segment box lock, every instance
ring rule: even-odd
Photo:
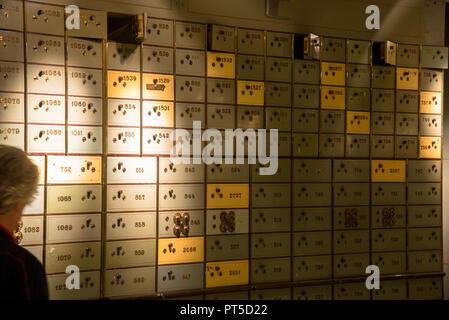
[[[44,16],[44,10],[41,9],[37,11],[37,14],[32,16],[32,19],[35,20],[39,19],[43,14]],[[48,18],[49,17],[45,16],[41,19],[46,23],[48,23]]]
[[[126,143],[127,140],[125,136],[124,138],[124,133],[119,133],[116,138],[115,136],[112,141],[114,142],[112,143],[118,143],[116,142],[120,141],[124,143]]]
[[[95,201],[96,199],[96,197],[94,193],[92,192],[94,191],[87,191],[87,193],[86,194],[82,196],[81,201],[84,201],[82,202],[89,200]]]
[[[84,250],[84,251],[81,255],[81,257],[82,259],[87,258],[93,258],[95,257],[95,253],[92,248],[89,247]]]
[[[97,53],[94,49],[93,45],[88,45],[84,47],[81,53],[84,56],[88,56],[86,55],[91,54],[92,56],[96,56],[97,54]]]
[[[163,281],[170,280],[168,281],[174,280],[176,279],[175,274],[174,276],[173,271],[169,271],[167,274],[167,276],[163,276]]]
[[[358,212],[357,208],[346,208],[344,212],[344,224],[346,228],[355,228],[359,225]]]
[[[87,105],[83,103],[82,105],[83,107],[82,106],[82,111],[80,111],[84,114],[85,114],[89,111],[90,111],[94,114],[96,114],[98,112],[96,108],[95,108],[93,103],[88,103]]]
[[[122,190],[119,190],[113,197],[112,195],[112,200],[124,200],[122,201],[126,200],[127,197],[126,196]],[[117,224],[120,225],[120,223]]]
[[[148,116],[150,116],[151,117],[153,113],[157,115],[157,116],[161,116],[161,114],[160,110],[157,105],[154,105],[152,109],[153,110],[148,111]]]
[[[382,226],[385,227],[394,227],[396,224],[396,215],[395,208],[393,207],[384,207],[382,211]]]
[[[118,171],[123,171],[121,172],[125,173],[127,169],[124,166],[123,162],[119,162],[116,167],[115,166],[112,170],[115,174]]]
[[[33,109],[33,110],[38,111],[38,110],[44,108],[42,107],[46,106],[44,110],[46,111],[44,112],[49,112],[50,110],[49,104],[47,103],[45,102],[47,101],[41,100]],[[56,100],[55,103],[56,105]]]
[[[123,256],[127,253],[126,252],[123,248],[122,246],[118,246],[120,247],[116,247],[116,249],[110,254],[114,257],[115,256]]]
[[[122,229],[126,227],[126,223],[124,223],[122,218],[118,218],[117,220],[116,218],[116,222],[112,224],[112,228],[114,229],[118,228],[122,228]],[[122,192],[120,190],[118,193],[118,196],[122,196]],[[124,196],[122,200],[126,199],[125,198]]]
[[[235,214],[234,210],[229,212],[224,211],[220,213],[220,231],[223,233],[229,232],[232,233],[235,231]],[[212,227],[214,229],[216,228],[216,224],[214,223]],[[215,215],[212,219],[216,219]]]
[[[183,112],[180,113],[180,117],[183,118],[187,118],[192,119],[194,115],[194,113],[199,112],[201,112],[201,108],[192,106],[193,107],[186,107]],[[217,114],[220,114],[220,111],[222,110],[217,110]],[[160,115],[160,112],[158,112],[158,115]],[[214,118],[214,115],[212,115],[212,118]],[[223,119],[223,116],[221,116],[221,119]]]
[[[41,40],[37,43],[38,44],[33,46],[33,50],[36,51],[41,47],[43,46],[43,50],[46,52],[48,52],[48,47],[45,45],[45,41]],[[4,43],[4,46],[6,46],[6,43]]]
[[[81,225],[81,230],[88,229],[92,229],[96,228],[96,224],[92,222],[92,219],[88,218],[90,219],[86,219],[85,223]]]
[[[83,282],[80,283],[80,287],[81,289],[90,287],[94,287],[95,285],[95,283],[93,282],[91,277],[86,277]]]
[[[125,283],[125,281],[120,274],[116,274],[113,278],[113,281],[112,279],[111,284],[112,286],[117,285],[124,285]]]
[[[83,173],[87,171],[89,172],[90,170],[93,174],[94,173],[96,172],[96,168],[94,167],[92,162],[91,161],[87,161],[85,167],[84,165],[81,169],[81,173],[82,171]]]
[[[181,235],[188,236],[189,232],[189,229],[190,217],[189,213],[186,212],[181,215],[180,213],[176,213],[173,217],[174,226],[173,228],[173,232],[176,237],[180,237]],[[167,216],[166,220],[170,219]]]
[[[111,112],[115,115],[119,113],[121,113],[124,117],[127,113],[127,109],[131,108],[136,109],[135,105],[128,104],[124,105],[123,104],[119,104],[116,109],[115,109]]]
[[[249,260],[239,260],[237,261],[230,261],[214,262],[210,262],[206,264],[206,288],[218,287],[222,286],[243,285],[248,284],[249,280]]]
[[[97,140],[97,138],[95,137],[93,132],[91,131],[90,130],[87,134],[87,136],[82,137],[82,142],[87,142],[85,141],[90,140],[95,143]]]

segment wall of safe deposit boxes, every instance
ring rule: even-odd
[[[80,31],[64,29],[64,7],[37,3],[1,0],[0,5],[0,143],[17,146],[27,151],[40,167],[42,173],[37,200],[28,208],[18,231],[23,237],[21,243],[45,264],[52,298],[90,298],[151,295],[158,293],[211,289],[205,298],[284,298],[288,299],[403,298],[442,298],[441,170],[442,98],[443,68],[447,68],[447,48],[397,44],[387,48],[387,56],[392,65],[372,65],[371,42],[321,37],[311,43],[313,49],[308,60],[294,59],[294,34],[221,26],[148,18],[148,37],[141,46],[106,42],[106,12],[82,10]],[[168,157],[171,147],[170,134],[174,128],[192,129],[192,120],[201,120],[204,128],[279,128],[279,170],[275,176],[259,176],[257,165],[174,165]],[[406,275],[424,273],[428,276],[382,280],[382,289],[369,293],[360,278],[369,264],[379,265],[382,275]],[[81,290],[65,290],[66,266],[77,265],[81,270]],[[237,292],[219,293],[223,286],[238,286]],[[331,280],[344,278],[355,280],[346,284]],[[274,282],[281,288],[265,289]],[[327,280],[319,284],[306,280]]]

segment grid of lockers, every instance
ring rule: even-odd
[[[371,64],[371,42],[309,36],[309,60],[297,59],[297,44],[304,40],[291,34],[149,18],[148,35],[142,46],[105,41],[106,13],[83,10],[81,30],[64,30],[64,7],[20,1],[2,1],[0,24],[3,45],[0,49],[2,105],[0,112],[1,142],[24,148],[40,166],[42,174],[37,200],[27,210],[19,230],[22,243],[44,262],[49,278],[51,295],[55,298],[89,298],[151,295],[155,293],[185,292],[205,288],[212,291],[205,298],[269,298],[320,299],[371,298],[363,282],[334,284],[324,280],[363,277],[368,264],[378,265],[382,274],[441,273],[441,99],[442,77],[440,57],[447,61],[447,51],[441,48],[388,44],[384,49],[386,59],[394,66]],[[279,170],[275,176],[260,176],[257,165],[181,165],[170,162],[171,134],[176,127],[191,131],[194,119],[202,122],[204,128],[279,128]],[[407,298],[426,298],[440,298],[442,293],[441,277],[383,280],[381,290],[373,292],[373,298]],[[81,291],[64,290],[67,265],[77,265],[81,271]],[[256,290],[222,294],[220,287],[250,285]],[[282,288],[263,289],[274,285]]]

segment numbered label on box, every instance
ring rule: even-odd
[[[68,36],[91,38],[106,39],[107,35],[107,12],[101,11],[81,9],[80,12],[80,16],[81,20],[79,29],[69,29],[67,32]]]
[[[102,154],[102,138],[103,136],[101,127],[82,127],[68,126],[68,153],[83,154]]]
[[[65,68],[57,66],[50,66],[27,64],[27,89],[29,93],[44,94],[65,94]]]
[[[25,115],[24,108],[24,94],[18,94],[2,92],[0,95],[0,119],[2,119],[2,122],[24,122],[25,118],[24,113]]]
[[[49,156],[47,162],[47,184],[101,184],[102,161],[101,157],[82,157],[72,156],[68,157],[64,156]]]
[[[101,214],[88,214],[86,215],[57,215],[47,216],[46,239],[47,244],[72,242],[93,241],[101,241]]]
[[[33,153],[65,153],[65,127],[56,125],[47,126],[35,125],[28,125],[28,152]]]
[[[142,266],[155,265],[156,257],[156,239],[150,239],[148,240],[116,241],[110,241],[106,242],[105,252],[106,260],[105,264],[106,268],[115,268],[138,267]]]
[[[129,154],[140,155],[140,129],[134,128],[108,128],[108,154],[117,154],[122,155]]]
[[[0,33],[0,39],[2,39],[2,46],[0,49],[0,59],[8,61],[24,61],[24,55],[23,40],[24,38],[23,33],[11,31],[1,30]],[[4,12],[5,16],[8,16],[8,12]],[[3,23],[0,19],[0,25]],[[2,2],[2,6],[6,6],[3,4]]]
[[[44,220],[43,216],[39,216],[35,217],[23,217],[19,223],[15,235],[18,244],[23,245],[28,245],[43,244],[44,228]]]
[[[64,37],[59,37],[43,36],[45,35],[27,33],[27,62],[32,63],[47,64],[60,65],[64,65],[65,61],[64,48]]]
[[[140,82],[141,77],[140,73],[133,72],[115,71],[108,71],[108,98],[117,98],[140,99]],[[145,80],[145,74],[144,77]]]
[[[230,286],[245,285],[249,283],[249,260],[237,260],[233,261],[213,262],[208,262],[206,265],[206,272],[205,276],[206,282],[206,288],[212,288],[217,287]]]
[[[62,213],[78,213],[101,212],[102,208],[102,189],[101,185],[91,185],[87,186],[47,186],[47,214]]]
[[[107,201],[107,209],[114,212],[121,211],[147,211],[156,209],[156,186],[154,185],[115,186],[109,185],[107,189],[108,196]]]
[[[72,97],[68,97],[68,125],[102,125],[102,98],[92,98]]]
[[[142,106],[142,114],[143,116],[142,123],[144,127],[174,127],[174,106],[173,102],[169,102],[143,101]]]
[[[156,216],[155,212],[142,212],[138,213],[107,213],[106,238],[108,240],[135,239],[138,238],[154,238],[156,234]]]
[[[420,113],[433,113],[440,114],[442,109],[441,106],[442,106],[441,99],[441,93],[437,92],[425,92],[421,91],[420,94]]]
[[[174,79],[172,75],[155,74],[151,74],[143,73],[142,83],[143,87],[142,89],[143,95],[143,99],[166,100],[174,100]]]
[[[418,90],[418,87],[419,73],[418,69],[406,68],[397,68],[396,87],[400,90]]]
[[[113,126],[140,126],[140,115],[141,111],[140,106],[140,101],[134,100],[128,100],[108,99],[108,125]]]
[[[80,290],[71,290],[67,289],[66,284],[67,276],[66,274],[58,275],[49,275],[48,278],[49,295],[51,300],[66,300],[89,299],[99,299],[100,297],[101,278],[100,271],[94,271],[90,272],[80,272]]]
[[[25,3],[25,13],[27,30],[32,31],[38,33],[58,35],[64,35],[64,11],[63,7],[53,6],[49,5],[45,5],[38,3]]]
[[[105,297],[124,296],[141,296],[150,295],[155,292],[155,284],[156,286],[155,275],[156,272],[155,267],[147,267],[145,268],[117,269],[113,270],[106,270],[104,276],[105,291],[104,292]]]
[[[60,124],[65,125],[65,96],[54,96],[36,95],[28,94],[27,97],[28,110],[28,114],[27,118],[29,123],[43,123]]]
[[[344,110],[345,108],[345,100],[346,92],[344,87],[336,87],[322,86],[321,89],[321,108],[326,109],[339,109]]]
[[[203,262],[204,258],[204,237],[194,237],[192,238],[181,238],[159,239],[158,242],[158,264],[161,265],[173,264],[186,263]]]
[[[406,161],[402,160],[371,160],[371,181],[376,182],[405,182],[406,176]]]
[[[0,124],[0,144],[3,144],[16,147],[24,151],[25,141],[25,129],[23,124]]]
[[[237,85],[237,104],[242,105],[248,105],[263,106],[264,104],[265,91],[263,82],[248,81],[238,80]]]
[[[75,244],[49,245],[46,246],[46,272],[50,274],[53,273],[65,273],[67,266],[72,265],[78,266],[81,271],[100,269],[101,265],[101,257],[102,255],[100,242],[89,242],[91,243]]]
[[[67,65],[70,66],[83,67],[102,68],[102,44],[100,41],[90,40],[75,38],[68,38],[67,43]]]
[[[441,157],[441,138],[439,137],[420,137],[419,140],[419,158],[431,158],[440,159]]]
[[[108,157],[108,183],[111,184],[134,183],[156,183],[156,158],[147,157],[143,158],[139,157]]]
[[[193,184],[189,185],[159,185],[159,210],[200,209],[204,209],[204,185],[200,184]]]

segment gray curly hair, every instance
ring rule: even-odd
[[[0,145],[0,214],[7,214],[19,204],[28,205],[33,201],[37,191],[37,187],[39,176],[39,172],[38,168],[26,154],[26,153],[21,150],[14,147],[4,145]]]

